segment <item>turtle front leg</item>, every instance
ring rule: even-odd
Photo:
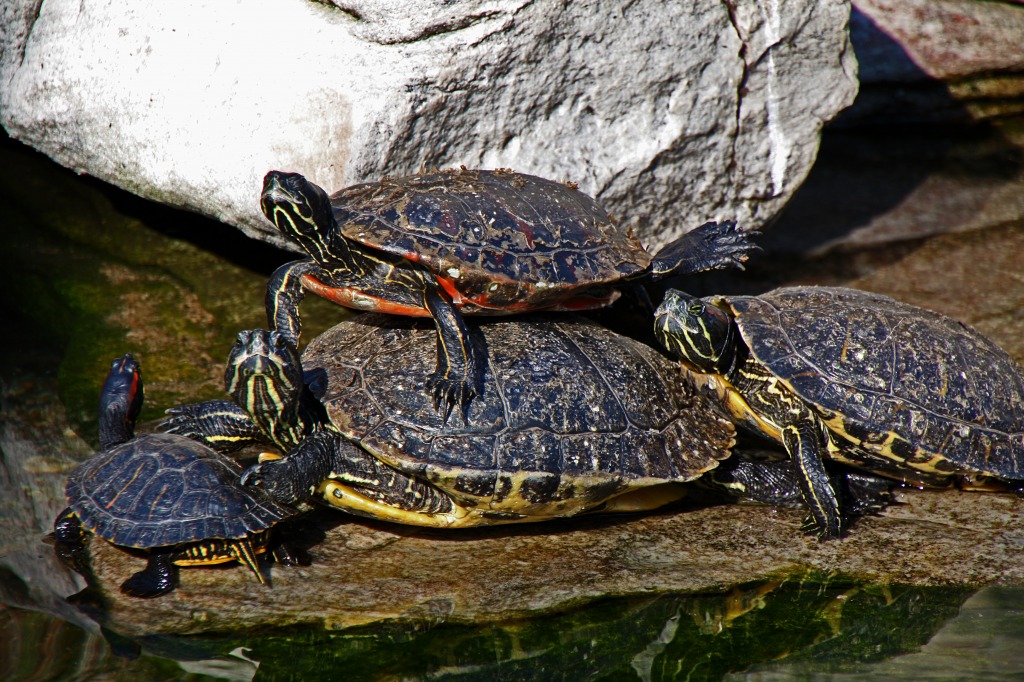
[[[285,457],[258,462],[247,469],[240,480],[243,485],[262,487],[272,498],[281,503],[291,505],[312,497],[320,483],[329,477],[336,467],[336,462],[343,463],[345,459],[343,450],[356,448],[336,434],[325,431],[317,431],[305,439]]]
[[[804,522],[803,530],[816,535],[820,541],[840,537],[842,526],[838,497],[832,486],[824,462],[825,449],[820,428],[815,421],[805,420],[798,423],[788,425],[782,429],[783,444],[800,471],[799,481],[805,504],[810,512],[810,517]]]
[[[333,481],[349,489],[355,490],[383,515],[395,509],[425,514],[442,514],[452,511],[454,504],[449,496],[436,488],[383,463],[337,434],[326,431],[319,431],[307,438],[284,458],[264,461],[249,467],[240,479],[243,484],[261,486],[277,501],[290,505],[313,496],[325,481]],[[333,506],[345,506],[332,499],[327,499]]]
[[[708,222],[680,237],[667,245],[655,255],[650,270],[651,275],[655,280],[676,275],[682,275],[727,268],[744,268],[744,264],[752,254],[761,248],[752,241],[761,234],[756,231],[741,231],[734,221]]]
[[[305,295],[301,280],[303,275],[320,275],[323,269],[311,259],[305,259],[284,264],[276,269],[268,281],[265,298],[267,318],[271,329],[281,332],[295,348],[299,348],[299,339],[301,331],[301,321],[299,306]]]
[[[228,454],[251,444],[265,443],[266,439],[261,430],[246,411],[232,401],[214,400],[200,403],[188,404],[169,408],[165,413],[170,416],[157,427],[164,432],[184,436],[201,443],[221,453]]]
[[[178,568],[173,561],[173,554],[170,550],[165,552],[154,552],[150,554],[148,563],[146,568],[134,574],[122,583],[120,590],[126,595],[139,598],[155,598],[171,591],[178,585]]]
[[[437,361],[434,373],[427,378],[426,385],[433,395],[435,409],[442,411],[446,422],[456,404],[462,409],[471,401],[476,392],[477,368],[469,330],[461,314],[443,295],[437,288],[427,284],[424,289],[423,305],[429,311],[435,322],[438,334]]]

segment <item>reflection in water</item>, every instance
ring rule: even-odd
[[[664,595],[645,599],[612,600],[561,614],[508,624],[476,626],[434,625],[432,621],[402,621],[338,632],[319,629],[279,630],[250,635],[148,638],[141,641],[143,656],[131,661],[115,657],[100,638],[42,614],[13,609],[3,611],[3,679],[60,679],[91,676],[117,670],[164,679],[184,679],[191,675],[220,679],[313,679],[328,669],[348,680],[405,679],[495,679],[508,680],[565,679],[716,680],[751,667],[759,672],[733,676],[737,679],[779,679],[811,673],[867,671],[877,661],[895,671],[916,656],[928,656],[948,635],[935,636],[919,655],[896,656],[919,649],[959,609],[967,590],[931,588],[889,588],[822,582],[820,576],[805,576],[805,580],[774,581],[733,590],[723,595],[693,596]],[[975,601],[986,605],[985,616],[999,619],[1003,593],[995,601],[981,591],[944,630],[975,646],[996,632],[987,620],[983,631],[969,629],[983,620],[966,616]],[[1020,621],[1020,593],[1016,607],[1003,614]]]
[[[551,675],[561,679],[713,679],[760,662],[820,649],[824,660],[846,659],[850,664],[913,650],[957,610],[967,591],[927,589],[892,591],[876,587],[853,588],[848,584],[828,585],[809,575],[806,582],[773,582],[711,596],[663,596],[640,600],[611,600],[564,614],[503,625],[434,627],[413,622],[394,623],[336,633],[318,630],[263,633],[259,638],[224,638],[215,648],[222,651],[243,643],[250,648],[249,657],[261,661],[260,672],[272,678],[308,678],[325,669],[344,671],[346,679],[550,679]],[[836,601],[845,601],[840,618],[831,612]],[[736,611],[737,603],[746,603],[746,610]]]
[[[980,590],[965,601],[956,616],[944,624],[919,650],[899,656],[857,660],[846,660],[820,657],[813,651],[798,654],[778,662],[767,662],[755,665],[747,673],[730,675],[725,678],[734,681],[781,682],[788,680],[806,680],[812,673],[815,680],[906,680],[935,679],[1014,680],[1024,679],[1024,589],[992,587]]]

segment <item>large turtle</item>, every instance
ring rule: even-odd
[[[100,401],[100,451],[71,472],[65,489],[69,506],[54,522],[57,555],[83,573],[84,540],[88,531],[120,547],[146,550],[148,567],[125,580],[120,590],[133,597],[155,597],[173,590],[177,584],[177,566],[215,564],[236,560],[246,565],[263,584],[256,556],[268,547],[271,527],[296,512],[272,499],[263,490],[240,485],[241,467],[229,458],[193,440],[173,434],[157,433],[134,436],[134,426],[144,398],[140,366],[129,353],[113,362]],[[275,557],[287,563],[298,561],[284,548]]]
[[[417,378],[433,361],[434,327],[404,318],[368,314],[340,324],[310,342],[301,359],[280,332],[241,332],[229,359],[225,382],[236,402],[216,401],[173,408],[167,428],[224,449],[252,439],[257,432],[290,453],[281,460],[260,462],[246,473],[246,482],[258,484],[284,503],[319,494],[329,503],[358,514],[414,525],[456,527],[541,520],[595,510],[649,509],[680,496],[679,482],[688,481],[711,469],[730,453],[735,427],[694,394],[676,364],[650,348],[576,316],[526,318],[498,322],[471,321],[468,326],[475,342],[486,349],[480,393],[467,410],[465,423],[449,425],[417,386]]]
[[[845,288],[784,287],[759,296],[719,296],[700,299],[671,289],[656,313],[655,331],[664,345],[693,370],[692,377],[717,397],[736,421],[782,444],[802,470],[803,496],[812,513],[806,527],[823,539],[840,535],[840,505],[825,473],[823,459],[830,458],[917,485],[940,485],[957,475],[990,476],[1013,482],[1024,480],[1024,379],[1017,364],[1004,351],[970,327],[948,317],[877,294]]]
[[[579,310],[605,306],[615,300],[624,286],[667,276],[741,265],[754,248],[750,233],[739,232],[733,222],[709,222],[684,235],[652,257],[630,232],[619,227],[593,199],[567,184],[505,170],[484,171],[462,169],[418,174],[348,187],[331,196],[299,174],[270,171],[265,179],[260,205],[267,218],[311,256],[279,267],[268,283],[266,302],[269,324],[298,347],[300,324],[298,308],[306,289],[349,308],[433,319],[437,330],[436,364],[425,369],[426,385],[447,416],[455,405],[467,404],[477,390],[480,348],[473,349],[463,315],[504,315],[542,309]]]

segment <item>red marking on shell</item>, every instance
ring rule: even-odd
[[[516,221],[518,227],[525,237],[527,242],[528,247],[532,250],[535,248],[533,231],[529,223],[517,218]]]
[[[570,312],[588,310],[606,307],[615,302],[620,297],[621,292],[613,289],[601,296],[570,297],[547,308],[549,310],[559,312]]]
[[[466,302],[461,292],[457,289],[453,280],[445,277],[437,276],[436,278],[443,290],[447,293],[453,304],[457,307],[461,307]]]
[[[322,297],[335,303],[351,309],[415,317],[430,317],[429,311],[422,307],[390,301],[376,296],[369,295],[361,290],[349,287],[335,287],[327,285],[310,275],[302,275],[301,280],[303,286],[308,290]]]
[[[460,236],[460,230],[458,222],[454,217],[450,210],[446,210],[441,213],[441,217],[437,224],[438,228],[453,238]]]
[[[442,288],[450,297],[454,306],[470,314],[476,313],[477,309],[491,311],[501,311],[511,313],[526,312],[546,308],[526,301],[522,301],[510,304],[496,305],[491,303],[489,295],[485,292],[474,296],[466,296],[457,289],[454,281],[445,277],[435,276],[438,282]]]

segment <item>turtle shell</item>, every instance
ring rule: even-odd
[[[878,294],[843,288],[795,287],[779,289],[757,297],[727,297],[740,331],[753,356],[819,414],[833,432],[876,456],[937,475],[961,472],[983,473],[1010,479],[1024,479],[1024,380],[1013,358],[971,327],[935,312],[902,303]]]
[[[728,455],[734,436],[733,425],[697,396],[676,365],[651,348],[576,316],[528,316],[500,322],[477,320],[470,322],[471,333],[486,351],[482,383],[463,420],[454,414],[445,422],[419,384],[434,362],[437,335],[432,324],[392,316],[365,314],[335,326],[311,342],[302,356],[307,379],[337,428],[382,461],[442,489],[467,505],[509,510],[521,516],[574,514],[627,491],[668,482],[688,481],[709,470]]]
[[[231,459],[185,437],[172,434],[155,433],[141,435],[90,458],[73,470],[68,479],[66,493],[70,507],[86,529],[117,545],[146,549],[212,539],[239,539],[267,529],[293,512],[275,502],[261,489],[240,486],[241,467]]]
[[[606,284],[641,272],[651,264],[651,257],[636,238],[616,224],[594,199],[566,184],[508,170],[488,171],[462,169],[407,176],[347,187],[331,196],[334,216],[344,238],[419,263],[438,275],[439,281],[454,297],[485,300],[488,307],[499,308],[525,302],[531,303],[556,301],[583,287]]]

